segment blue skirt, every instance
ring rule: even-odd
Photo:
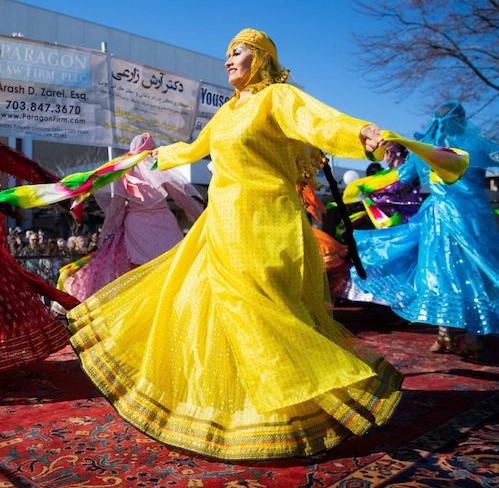
[[[372,294],[376,300],[386,302],[398,315],[411,322],[464,329],[471,334],[497,334],[499,330],[499,233],[497,223],[488,202],[480,202],[471,198],[456,200],[451,193],[444,191],[426,198],[419,212],[406,224],[379,230],[361,230],[355,232],[359,253],[367,273],[367,279],[362,279],[352,270],[352,281],[365,292]]]

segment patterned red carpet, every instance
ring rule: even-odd
[[[435,337],[435,329],[395,324],[390,313],[381,307],[350,307],[337,309],[336,316],[374,348],[382,353],[406,375],[404,385],[405,395],[393,419],[387,426],[374,430],[364,437],[348,440],[331,452],[305,459],[228,464],[172,450],[142,434],[122,420],[85,377],[71,348],[66,348],[43,362],[0,376],[0,487],[59,488],[143,487],[148,488],[316,488],[337,487],[352,488],[375,487],[499,487],[499,364],[496,353],[499,339],[489,339],[480,360],[468,361],[453,355],[428,353],[428,349]]]

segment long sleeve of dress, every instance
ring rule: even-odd
[[[201,160],[210,154],[210,149],[209,145],[210,141],[210,131],[211,125],[209,121],[199,134],[195,141],[191,143],[179,142],[158,148],[158,169],[162,170],[169,169],[186,164],[192,163]]]
[[[371,122],[349,116],[329,106],[300,90],[290,85],[277,85],[273,91],[272,112],[281,129],[287,137],[305,142],[335,156],[346,158],[366,159],[365,151],[360,140],[360,130]]]

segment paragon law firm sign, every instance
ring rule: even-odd
[[[27,137],[62,142],[69,142],[107,146],[113,144],[113,136],[111,128],[110,94],[95,89],[109,79],[105,53],[0,36],[0,133],[20,137]]]

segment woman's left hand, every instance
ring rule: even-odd
[[[380,134],[382,129],[374,124],[372,124],[363,127],[360,132],[360,137],[366,151],[366,152],[373,153],[386,142],[384,140]]]

